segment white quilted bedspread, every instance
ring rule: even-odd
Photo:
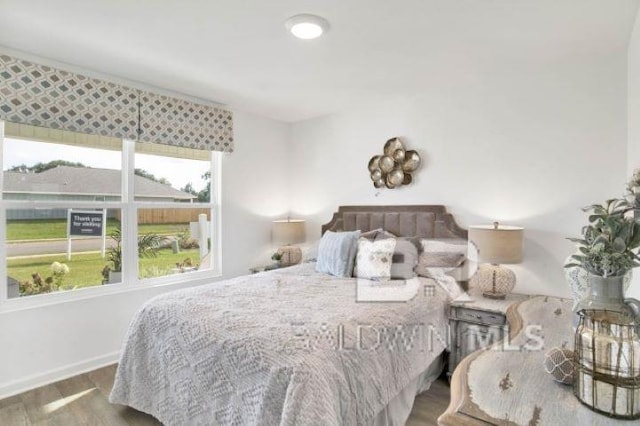
[[[423,287],[414,299],[406,303],[356,303],[355,279],[343,279],[315,273],[313,263],[247,276],[164,294],[149,301],[135,315],[128,331],[110,400],[149,413],[167,425],[369,425],[379,411],[413,379],[425,370],[446,346],[446,297],[433,281],[421,278]]]

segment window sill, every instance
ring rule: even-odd
[[[9,299],[6,300],[0,304],[0,314],[5,313],[30,309],[38,308],[87,299],[145,290],[153,288],[168,287],[177,286],[178,284],[187,285],[190,287],[211,283],[223,276],[219,271],[198,271],[185,274],[178,274],[151,279],[139,280],[134,284],[121,283],[90,287],[60,292]]]

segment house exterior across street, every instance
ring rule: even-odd
[[[85,201],[120,201],[121,185],[121,172],[118,170],[82,167],[59,166],[40,173],[3,172],[4,184],[3,199],[8,200]],[[167,184],[163,184],[141,176],[135,175],[135,201],[178,202],[184,202],[189,203],[197,200],[197,196],[176,189]],[[66,218],[67,209],[31,210],[7,210],[7,220],[51,218]]]

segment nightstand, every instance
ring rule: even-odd
[[[523,302],[511,305],[506,315],[511,327],[508,349],[502,346],[493,350],[477,351],[462,361],[451,378],[451,399],[448,409],[438,419],[439,426],[536,425],[587,425],[592,426],[631,425],[639,422],[614,419],[592,411],[581,403],[573,394],[573,387],[557,383],[544,369],[543,364],[546,352],[553,347],[573,347],[574,335],[572,328],[572,300],[546,296],[532,296]]]
[[[506,317],[507,309],[514,304],[526,300],[530,296],[511,293],[503,300],[489,299],[482,296],[482,292],[478,289],[470,289],[469,294],[474,301],[461,303],[453,302],[450,305],[449,321],[451,345],[449,359],[448,373],[449,377],[463,358],[476,351],[491,345],[503,339],[508,333],[508,325]]]
[[[254,267],[250,268],[249,270],[251,274],[255,274],[261,272],[273,270],[282,268],[286,267],[286,266],[279,264],[274,263],[272,264]]]

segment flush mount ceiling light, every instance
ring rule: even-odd
[[[290,18],[285,22],[285,26],[295,37],[306,40],[318,38],[319,37],[328,30],[329,26],[328,22],[324,19],[318,16],[309,14],[299,14],[301,15],[296,15]]]

